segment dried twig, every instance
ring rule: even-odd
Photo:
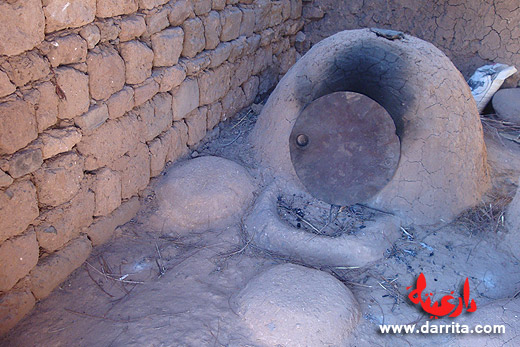
[[[242,132],[240,132],[233,140],[227,143],[222,144],[221,146],[224,147],[228,146],[232,144],[239,139],[242,134]]]
[[[91,264],[89,262],[85,262],[85,263],[97,272],[105,277],[105,278],[124,283],[135,284],[144,284],[144,282],[140,281],[138,281],[126,280],[126,277],[130,274],[126,274],[122,276],[118,277],[115,275],[107,273],[104,272],[99,270]]]
[[[239,254],[245,251],[245,249],[249,246],[252,241],[253,238],[251,236],[251,238],[247,240],[247,241],[244,245],[244,246],[239,249],[235,251],[229,252],[231,253],[220,254],[220,256],[222,256],[226,258],[228,258],[234,255]]]
[[[318,229],[313,225],[302,217],[299,217],[301,221],[308,225],[310,227],[315,231],[320,234],[321,233],[319,229]]]
[[[106,291],[92,276],[89,270],[88,266],[85,266],[86,272],[87,270],[88,275],[91,279],[97,286],[101,291],[110,297],[112,297],[113,299],[114,296]]]
[[[236,124],[231,127],[231,131],[232,130],[239,125],[253,112],[251,108]]]
[[[407,235],[410,240],[413,240],[414,239],[413,235],[410,234],[405,228],[401,226],[400,228],[403,232],[404,233]]]
[[[158,254],[158,258],[155,259],[159,270],[159,274],[158,278],[161,278],[166,272],[166,268],[161,264],[162,260],[162,256],[159,248],[157,242],[155,242],[155,244],[156,250]]]
[[[96,315],[86,313],[73,310],[66,308],[65,309],[66,311],[74,314],[86,317],[103,320],[109,321],[117,323],[130,323],[138,321],[145,317],[128,320],[118,320],[107,317]]]

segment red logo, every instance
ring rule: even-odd
[[[437,319],[442,316],[456,317],[460,315],[464,307],[466,308],[466,312],[476,312],[477,306],[473,299],[469,302],[470,291],[468,278],[466,278],[463,289],[462,297],[458,297],[458,303],[454,304],[450,303],[450,301],[455,300],[455,297],[448,295],[442,297],[440,303],[436,301],[432,303],[433,294],[431,293],[425,295],[425,299],[422,298],[422,293],[426,287],[426,280],[424,275],[422,272],[418,277],[415,289],[411,291],[408,297],[414,304],[420,304],[423,310],[428,313],[431,314],[430,319]],[[405,288],[409,291],[412,286]],[[450,294],[454,294],[453,290]]]

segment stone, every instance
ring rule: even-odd
[[[172,96],[168,93],[160,93],[153,98],[151,103],[154,108],[154,114],[155,118],[154,121],[145,126],[145,132],[148,132],[148,136],[155,135],[154,137],[158,135],[162,132],[171,127],[173,120],[173,114],[171,106],[172,104]]]
[[[231,44],[226,42],[227,43],[220,43],[217,47],[217,48],[209,52],[210,62],[209,68],[215,68],[223,64],[229,57],[231,53],[233,47]]]
[[[128,199],[135,195],[142,190],[148,185],[150,178],[150,154],[147,146],[143,143],[138,143],[136,147],[120,158],[115,161],[111,166],[111,168],[121,173],[122,191],[122,199]]]
[[[186,0],[177,0],[171,4],[171,9],[168,16],[171,26],[179,26],[183,24],[185,20],[193,16],[194,16],[193,6],[192,5],[192,1]]]
[[[0,244],[0,262],[2,266],[0,269],[0,292],[6,292],[12,288],[18,281],[21,278],[28,274],[31,269],[37,264],[39,255],[39,250],[34,231],[30,231],[18,237],[12,238]]]
[[[4,55],[11,56],[20,54],[35,47],[44,39],[45,19],[42,8],[41,0],[28,0],[22,2],[6,1],[0,2],[0,23],[3,23],[0,27],[0,55]]]
[[[178,60],[183,49],[184,33],[181,28],[177,27],[178,28],[169,28],[151,36],[152,48],[154,53],[153,66],[159,67],[164,66],[171,66],[177,64]]]
[[[105,18],[112,17],[125,14],[130,14],[136,12],[138,9],[138,5],[136,0],[97,0],[96,12],[96,16],[101,18]]]
[[[50,82],[45,82],[34,87],[39,93],[39,98],[37,104],[36,111],[36,115],[37,129],[40,134],[43,131],[56,123],[57,119],[58,109],[58,96],[56,93],[56,87]]]
[[[8,164],[8,172],[11,177],[15,178],[19,178],[35,171],[40,168],[43,162],[42,153],[41,149],[26,149],[16,153],[9,159]]]
[[[0,70],[0,98],[8,95],[13,93],[16,89],[16,86],[12,83],[11,82],[7,74],[4,72]]]
[[[134,89],[126,85],[122,90],[112,95],[106,102],[108,109],[109,115],[109,119],[116,119],[123,116],[127,112],[133,109],[134,105]]]
[[[205,44],[204,27],[202,22],[198,17],[193,19],[189,19],[184,22],[182,26],[185,35],[184,38],[184,44],[182,52],[182,56],[190,58],[194,57],[205,48]]]
[[[279,55],[288,50],[291,46],[291,41],[288,37],[284,37],[278,41],[272,42],[272,49],[273,55],[279,56]],[[295,46],[298,41],[297,40],[298,36],[297,34],[294,38]]]
[[[181,156],[174,153],[177,149],[178,144],[180,137],[177,129],[173,128],[170,128],[162,134],[153,141],[149,143],[149,148],[151,156],[151,176],[153,177],[158,176],[162,172],[167,161],[174,161]]]
[[[289,35],[291,36],[294,35],[303,28],[304,22],[303,20],[289,20],[284,23],[283,35]]]
[[[234,73],[231,79],[231,88],[235,88],[241,85],[248,80],[252,73],[253,66],[250,61],[246,58],[242,58],[234,64],[233,69]]]
[[[80,27],[92,22],[95,18],[96,12],[96,0],[73,1],[65,0],[43,0],[44,5],[43,9],[45,16],[45,33],[49,33],[63,29]]]
[[[87,63],[89,79],[89,89],[91,97],[96,100],[105,100],[115,93],[121,90],[125,83],[125,64],[123,60],[116,50],[110,46],[99,46],[89,51],[87,59]]]
[[[151,75],[151,68],[152,70],[154,56],[153,51],[144,44],[138,41],[132,40],[134,41],[125,42],[121,44],[121,55],[125,63],[126,71],[126,83],[131,84],[137,84],[142,82]]]
[[[86,61],[87,51],[87,42],[77,34],[72,34],[62,37],[58,37],[49,42],[45,46],[44,51],[50,62],[51,66],[55,67],[62,65],[72,64]]]
[[[27,52],[23,54],[11,57],[0,63],[0,66],[8,76],[11,82],[15,84],[18,87],[22,87],[28,83],[42,79],[49,75],[50,71],[48,62],[35,51]]]
[[[145,141],[150,141],[156,137],[172,125],[172,116],[173,118],[171,107],[172,98],[170,94],[166,93],[160,93],[154,97],[151,101],[146,103],[139,108],[139,112],[141,120],[143,123],[143,133],[142,135]]]
[[[62,249],[40,260],[37,266],[32,270],[28,276],[28,280],[31,291],[38,301],[46,297],[77,268],[83,264],[90,254],[92,247],[91,243],[86,236],[80,236],[70,242]]]
[[[82,139],[76,146],[78,150],[85,158],[85,170],[91,171],[110,164],[130,150],[137,144],[140,138],[141,125],[136,116],[133,112],[128,114],[115,120],[110,120],[106,122],[91,134],[82,136]]]
[[[159,84],[153,79],[155,78],[150,77],[143,83],[138,85],[134,85],[133,90],[134,88],[134,102],[135,106],[139,106],[150,99],[159,92]]]
[[[83,229],[92,223],[95,204],[95,198],[93,192],[84,187],[71,201],[52,209],[42,213],[35,224],[35,228],[39,246],[46,252],[51,253],[62,247],[71,240],[79,236]]]
[[[29,289],[25,288],[21,290],[13,290],[7,293],[0,294],[0,336],[4,335],[20,321],[25,315],[29,313],[34,306],[36,301],[33,295]]]
[[[139,8],[140,9],[145,9],[149,10],[153,9],[153,8],[164,4],[168,2],[168,0],[138,0]]]
[[[109,42],[111,43],[118,38],[120,32],[120,28],[117,23],[113,18],[107,18],[105,19],[101,19],[95,22],[95,26],[96,25],[100,31],[100,42],[105,43]]]
[[[253,103],[258,93],[259,83],[259,78],[256,76],[251,76],[247,81],[242,84],[242,90],[244,91],[245,99],[245,105],[249,105]]]
[[[194,230],[206,230],[210,228],[222,228],[238,220],[248,207],[253,198],[254,185],[251,178],[246,169],[232,161],[218,157],[204,156],[189,160],[173,165],[161,179],[155,190],[159,207],[158,215],[162,217],[166,226],[180,232],[190,232]]]
[[[282,17],[283,5],[281,1],[272,1],[271,4],[271,14],[269,24],[269,26],[273,27],[278,25],[282,23],[283,19]]]
[[[0,104],[0,155],[5,154],[11,154],[24,147],[37,137],[37,127],[34,108],[28,103],[18,98],[16,98]]]
[[[149,12],[145,17],[145,21],[147,26],[147,32],[146,30],[147,37],[161,31],[169,26],[168,13],[169,15],[169,8],[166,8],[160,9],[155,9]]]
[[[178,87],[172,91],[172,102],[173,120],[180,120],[184,118],[187,114],[195,109],[199,106],[199,86],[197,80],[188,78]]]
[[[275,33],[273,29],[269,28],[264,30],[261,32],[261,37],[260,46],[264,47],[265,46],[269,45],[273,41]]]
[[[228,7],[222,11],[220,15],[222,30],[220,37],[221,41],[225,42],[233,40],[239,37],[240,33],[240,29],[242,17],[242,13],[239,8],[233,7]]]
[[[39,211],[37,202],[36,189],[30,180],[16,181],[5,190],[0,192],[0,243],[11,237],[22,233],[33,220],[39,215]]]
[[[92,246],[97,246],[108,242],[113,236],[116,228],[130,221],[138,213],[140,206],[139,200],[136,196],[122,203],[121,206],[114,211],[108,216],[100,218],[87,229],[88,236],[92,242]]]
[[[145,19],[141,16],[137,15],[134,15],[123,18],[119,23],[120,27],[120,31],[119,36],[120,42],[124,42],[132,40],[144,34],[146,30],[146,24]]]
[[[285,21],[289,19],[290,18],[291,10],[291,0],[281,0],[282,8],[282,21]]]
[[[0,188],[6,188],[12,184],[14,179],[2,170],[0,170]]]
[[[225,8],[226,4],[226,0],[212,0],[212,8],[215,10],[223,10]]]
[[[70,151],[76,144],[80,142],[82,135],[78,129],[74,127],[68,127],[66,128],[50,129],[41,134],[39,138],[41,142],[41,148],[43,159],[47,159],[55,156],[58,154]]]
[[[241,87],[236,87],[228,92],[222,100],[223,115],[222,118],[225,119],[230,118],[236,114],[241,109],[246,106],[244,102],[245,102],[245,95]]]
[[[178,121],[173,123],[172,131],[171,144],[168,152],[166,157],[166,161],[173,162],[186,155],[189,150],[187,146],[187,141],[188,137],[187,130],[187,126],[184,121]]]
[[[238,59],[243,56],[246,50],[247,46],[247,39],[243,36],[240,37],[230,42],[232,46],[232,50],[228,59],[229,62],[233,63]]]
[[[96,25],[92,24],[90,24],[85,26],[80,30],[79,34],[87,43],[88,50],[89,49],[93,49],[101,39],[101,34],[99,29]]]
[[[292,19],[297,19],[301,17],[302,13],[302,0],[290,0],[291,4],[291,8],[290,17]]]
[[[253,56],[257,51],[260,46],[261,39],[261,35],[257,34],[252,35],[252,36],[247,38],[246,43],[246,50],[245,54],[249,56]]]
[[[269,27],[270,22],[271,0],[258,0],[254,2],[255,23],[255,27],[254,31],[259,32]]]
[[[247,284],[233,299],[235,310],[243,319],[250,329],[256,342],[272,346],[322,346],[327,345],[342,346],[348,344],[350,334],[357,325],[361,317],[359,305],[351,291],[337,279],[325,272],[288,263],[274,266],[250,280]]]
[[[88,76],[77,70],[67,67],[61,67],[56,70],[56,80],[57,84],[62,91],[65,97],[59,99],[58,106],[58,118],[63,119],[71,119],[88,111],[90,104],[88,81]]]
[[[94,181],[92,187],[95,194],[95,203],[94,216],[105,216],[109,214],[121,205],[121,174],[106,167],[93,172]]]
[[[82,157],[72,151],[47,160],[40,169],[33,174],[34,181],[37,188],[39,203],[44,206],[57,206],[66,202],[76,195],[80,188],[80,184],[83,178],[83,166],[84,162]]]
[[[222,117],[222,105],[220,102],[216,102],[208,106],[207,119],[207,130],[211,130],[221,121]]]
[[[254,60],[254,65],[252,73],[255,75],[259,74],[261,72],[265,69],[272,64],[272,50],[271,46],[267,46],[258,50],[255,55]]]
[[[300,31],[296,34],[295,39],[295,41],[294,46],[298,52],[303,52],[309,49],[310,47],[310,43],[307,39],[306,34],[301,31]]]
[[[100,127],[109,117],[107,104],[101,103],[103,104],[97,104],[93,106],[84,114],[80,116],[75,118],[75,123],[83,132],[83,134],[88,134]]]
[[[220,18],[219,13],[215,11],[210,11],[208,15],[203,18],[205,38],[205,49],[213,49],[217,47],[220,42],[220,37],[222,28],[220,22]]]
[[[230,85],[231,71],[229,64],[224,64],[217,68],[203,73],[199,76],[198,80],[198,84],[200,89],[200,105],[205,105],[210,104],[217,101],[225,95],[229,89]]]
[[[184,119],[180,121],[177,121],[173,123],[173,129],[175,129],[178,133],[182,144],[183,143],[185,145],[187,144],[188,138],[188,129]]]
[[[203,139],[206,134],[207,116],[207,107],[201,107],[191,112],[191,113],[186,116],[186,124],[188,128],[188,138],[187,145],[191,147],[199,143]]]
[[[195,76],[205,69],[210,65],[210,58],[209,54],[205,51],[204,51],[191,59],[183,58],[181,59],[180,63],[185,69],[187,76]]]
[[[186,72],[184,68],[180,65],[175,65],[175,66],[164,68],[158,68],[154,69],[152,73],[152,77],[159,83],[159,92],[167,92],[180,85],[184,80],[186,76]]]
[[[193,8],[194,12],[196,16],[200,16],[206,14],[211,11],[212,7],[212,0],[192,0]]]
[[[243,36],[249,37],[253,35],[255,27],[255,13],[253,9],[254,8],[242,6],[240,8],[242,12],[242,18],[240,26],[239,34],[240,36],[245,35]]]
[[[167,145],[170,145],[166,140],[163,145],[163,142],[160,136],[149,143],[148,146],[150,153],[150,173],[151,177],[155,177],[159,175],[164,167],[164,166],[169,148]]]
[[[505,121],[511,122],[516,124],[520,124],[520,88],[511,88],[507,89],[501,89],[497,91],[493,97],[492,102],[493,107],[498,117]]]
[[[302,11],[302,15],[304,19],[311,20],[318,20],[324,17],[324,12],[319,5],[315,5],[313,6],[307,6],[303,7]]]

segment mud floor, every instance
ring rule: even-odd
[[[95,249],[88,262],[76,271],[48,298],[38,303],[32,313],[27,317],[0,342],[1,346],[256,346],[248,329],[233,310],[229,299],[254,276],[272,265],[291,261],[258,250],[246,239],[239,223],[228,228],[181,236],[173,230],[156,230],[149,221],[156,209],[152,184],[142,197],[142,209],[136,218],[120,228],[118,239]],[[362,318],[352,337],[352,346],[437,345],[520,346],[520,309],[516,297],[520,292],[520,260],[513,256],[503,240],[504,233],[502,213],[514,191],[520,171],[520,145],[501,138],[495,126],[485,124],[486,140],[496,188],[480,206],[463,214],[454,222],[442,227],[418,228],[403,225],[401,238],[388,246],[385,257],[371,266],[361,268],[349,267],[321,268],[342,281],[354,294],[361,305]],[[423,324],[431,319],[428,315],[410,302],[406,287],[413,285],[421,271],[426,275],[428,288],[437,300],[444,295],[461,287],[465,278],[469,277],[471,296],[478,304],[478,310],[472,314],[465,313],[454,320],[441,318],[436,323],[467,322],[471,324],[506,324],[506,334],[485,336],[446,334],[380,334],[378,324]],[[306,205],[302,198],[280,197],[278,206],[280,214],[291,224],[309,231],[333,236],[350,230],[352,225],[360,226],[378,212],[361,206],[338,209],[325,204]],[[262,178],[250,153],[246,135],[254,123],[259,106],[255,106],[217,127],[206,143],[202,144],[191,156],[216,155],[231,159],[243,164],[262,185]]]

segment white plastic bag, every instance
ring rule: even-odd
[[[476,102],[479,113],[482,113],[485,107],[504,82],[505,79],[517,72],[516,67],[498,63],[491,65],[486,65],[478,68],[468,81],[468,85],[470,86],[473,96]]]

